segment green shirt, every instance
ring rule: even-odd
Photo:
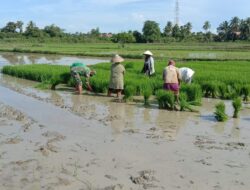
[[[87,67],[84,63],[76,62],[74,63],[70,66],[71,73],[72,72],[73,72],[77,73],[82,76],[87,77],[91,76],[90,75],[90,73],[91,71],[89,67]]]

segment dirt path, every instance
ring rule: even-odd
[[[236,120],[232,119],[223,124],[218,124],[213,118],[213,109],[215,101],[207,99],[203,99],[203,105],[199,113],[187,113],[171,112],[154,109],[146,109],[141,105],[122,104],[111,102],[111,98],[94,97],[89,95],[81,96],[74,95],[70,92],[60,91],[53,92],[49,91],[41,91],[31,88],[31,84],[21,80],[15,81],[1,77],[0,89],[0,189],[7,190],[23,189],[28,190],[41,189],[52,190],[80,189],[109,190],[130,189],[134,190],[145,189],[200,189],[204,190],[217,189],[233,190],[238,189],[246,190],[250,188],[249,178],[250,174],[250,110],[245,108],[240,112],[241,118]],[[230,102],[226,102],[228,114],[232,113]]]

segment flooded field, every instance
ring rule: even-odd
[[[171,112],[158,109],[157,105],[153,105],[149,108],[145,108],[141,103],[117,103],[111,98],[86,93],[80,96],[74,94],[73,90],[60,85],[57,91],[43,91],[33,88],[36,83],[3,75],[0,75],[0,82],[0,178],[0,189],[54,189],[67,190],[78,189],[117,190],[122,189],[126,190],[153,189],[203,189],[246,190],[250,188],[249,178],[250,174],[250,110],[248,104],[241,110],[239,119],[230,119],[224,123],[216,122],[213,115],[214,106],[219,100],[203,99],[203,104],[198,113],[180,112]],[[230,101],[226,101],[227,113],[231,116],[233,112]]]
[[[88,65],[97,64],[95,63],[106,62],[110,60],[95,58],[80,57],[68,56],[58,55],[40,54],[36,54],[20,53],[4,52],[0,52],[0,67],[11,64],[11,65],[30,64],[50,64],[69,65],[75,61],[79,61],[84,63]]]

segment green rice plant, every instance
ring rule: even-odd
[[[187,94],[183,92],[181,92],[179,96],[179,99],[180,111],[186,111],[186,110],[194,112],[192,111],[197,111],[195,110],[191,107],[191,105],[187,100]]]
[[[202,90],[203,92],[205,97],[209,97],[216,98],[217,94],[218,86],[216,81],[209,81],[211,82],[206,82],[202,83]]]
[[[126,102],[132,99],[134,94],[135,94],[135,87],[131,85],[126,85],[124,89],[124,97],[123,98],[125,102]]]
[[[196,104],[200,105],[201,103],[202,93],[201,86],[198,84],[191,84],[189,85],[182,85],[181,87],[181,91],[186,93],[187,97],[187,101],[190,102],[196,103]]]
[[[143,89],[144,104],[144,105],[148,106],[149,104],[149,99],[152,94],[152,90],[149,86],[145,86]]]
[[[175,98],[174,94],[170,91],[163,90],[159,90],[157,91],[156,92],[156,97],[158,101],[159,107],[159,108],[163,109],[174,110],[175,102]]]
[[[250,85],[244,85],[241,89],[241,94],[243,97],[243,101],[248,102],[249,101],[250,91]]]
[[[226,121],[228,118],[227,114],[225,112],[225,103],[223,102],[218,102],[220,103],[216,104],[215,109],[216,107],[216,111],[214,112],[215,114],[215,118],[218,120],[216,121],[222,122]]]
[[[134,67],[134,63],[133,62],[129,62],[125,64],[125,68],[126,70],[129,69],[133,69]]]
[[[240,110],[242,106],[242,101],[241,97],[238,97],[234,99],[232,103],[234,110],[233,118],[234,116],[234,118],[238,118],[238,115]]]
[[[228,89],[226,84],[224,83],[220,83],[218,86],[218,92],[221,99],[227,99],[228,95]]]

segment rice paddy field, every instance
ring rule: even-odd
[[[191,67],[195,72],[192,85],[181,84],[181,92],[185,94],[187,102],[200,105],[201,97],[207,97],[225,99],[232,99],[240,96],[245,101],[249,101],[250,85],[250,61],[179,61],[176,67]],[[157,99],[160,100],[163,93],[156,93],[162,89],[163,82],[162,79],[162,72],[167,63],[166,61],[156,61],[155,67],[156,69],[156,74],[152,77],[148,78],[141,73],[141,69],[144,62],[135,60],[133,61],[125,61],[124,64],[126,69],[125,80],[125,91],[124,89],[125,99],[130,99],[134,96],[144,96],[145,100],[152,95],[156,95]],[[51,65],[40,64],[40,65],[33,64],[31,65],[4,66],[2,72],[14,76],[31,80],[37,81],[51,85],[51,89],[55,89],[58,84],[66,84],[72,87],[74,86],[74,82],[70,76],[69,66]],[[97,75],[96,75],[90,79],[91,84],[95,93],[107,93],[109,80],[111,63],[99,63],[101,64],[90,66],[97,71]],[[158,101],[160,106],[161,103]]]
[[[69,66],[48,64],[12,64],[11,61],[3,63],[4,58],[0,60],[0,65],[4,65],[1,69],[0,82],[0,189],[6,190],[33,189],[54,189],[67,190],[71,189],[116,190],[139,190],[143,189],[156,190],[174,190],[178,189],[193,190],[198,189],[211,190],[250,190],[250,156],[250,111],[249,107],[250,75],[249,44],[240,43],[198,44],[125,44],[125,49],[116,44],[66,44],[6,43],[0,43],[0,50],[5,51],[42,53],[53,54],[60,54],[100,56],[109,59],[113,53],[118,53],[126,57],[123,63],[126,69],[124,95],[126,103],[118,103],[114,97],[107,97],[107,90],[109,81],[111,64],[109,61],[90,66],[98,72],[90,80],[94,92],[84,92],[82,96],[74,93],[74,82],[70,75]],[[196,71],[191,85],[181,84],[179,110],[184,112],[173,111],[175,100],[173,94],[162,90],[162,72],[170,57],[177,61],[177,67],[189,67]],[[142,74],[143,58],[142,54],[147,48],[154,53],[156,74],[149,78]]]
[[[55,54],[72,55],[91,56],[104,57],[108,57],[114,54],[119,54],[126,58],[136,58],[134,59],[142,58],[142,53],[147,49],[151,50],[154,54],[155,58],[162,60],[168,59],[193,60],[250,60],[250,44],[241,42],[239,43],[236,42],[232,43],[229,42],[225,43],[183,43],[149,44],[125,44],[124,47],[119,44],[109,43],[50,43],[24,42],[20,43],[16,42],[0,42],[0,51],[8,51],[30,53],[38,53]]]

